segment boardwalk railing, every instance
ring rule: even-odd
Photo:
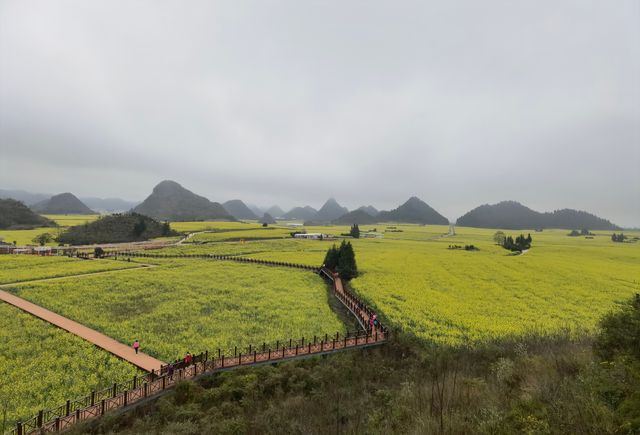
[[[108,411],[123,408],[169,389],[182,380],[193,379],[207,374],[241,367],[275,363],[307,357],[316,356],[351,349],[379,345],[387,339],[387,331],[376,330],[372,331],[360,331],[342,336],[338,333],[334,336],[314,337],[314,340],[286,341],[280,346],[250,350],[244,353],[236,351],[224,354],[219,351],[215,353],[206,352],[195,356],[190,366],[180,363],[173,366],[169,364],[163,366],[159,374],[152,373],[137,377],[129,381],[95,392],[76,400],[68,401],[61,406],[40,412],[35,416],[18,424],[10,433],[14,435],[22,435],[62,431],[79,422],[104,415]]]
[[[105,253],[104,257],[123,258],[143,258],[166,259],[202,259],[228,261],[233,261],[241,263],[258,264],[264,265],[294,268],[314,271],[319,272],[321,268],[316,266],[307,265],[295,263],[273,261],[249,258],[233,255],[203,254],[159,254],[134,251],[111,251]]]
[[[41,411],[36,415],[19,423],[9,433],[13,435],[27,435],[66,430],[76,423],[101,416],[110,411],[123,408],[158,394],[172,387],[181,380],[194,379],[200,376],[241,367],[275,363],[332,353],[345,350],[373,346],[384,343],[389,337],[389,331],[380,323],[371,324],[372,310],[354,294],[346,289],[338,275],[327,268],[314,268],[310,266],[255,260],[259,264],[281,265],[291,267],[301,266],[318,272],[332,281],[334,294],[357,319],[363,329],[355,332],[321,337],[314,336],[312,340],[290,340],[269,345],[265,343],[257,347],[249,346],[246,352],[238,351],[237,346],[231,354],[231,350],[224,354],[219,348],[216,352],[205,352],[195,356],[190,364],[180,363],[163,365],[159,373],[151,372],[91,393],[76,400],[69,400],[57,407]],[[167,258],[162,255],[156,258]]]

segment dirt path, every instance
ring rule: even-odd
[[[129,346],[121,343],[105,335],[67,318],[46,309],[23,299],[10,293],[0,290],[0,300],[1,300],[37,317],[86,340],[103,349],[125,360],[146,371],[150,372],[153,370],[157,372],[163,364],[163,362],[143,353],[136,354],[134,350]]]
[[[147,268],[151,268],[158,267],[157,265],[149,264],[142,264],[138,267],[127,268],[121,269],[115,269],[103,271],[83,273],[81,274],[70,275],[32,280],[21,281],[10,283],[0,284],[0,288],[41,282],[63,280],[63,279],[83,277],[89,276],[100,275],[110,273],[138,270]]]

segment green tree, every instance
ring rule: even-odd
[[[136,237],[140,237],[145,231],[147,226],[145,222],[142,218],[134,225],[133,232]]]
[[[49,233],[43,233],[38,235],[32,239],[32,242],[39,244],[41,246],[43,246],[52,241],[53,239],[52,235]]]
[[[336,270],[340,275],[344,279],[348,281],[356,277],[358,273],[354,250],[350,242],[346,242],[344,239],[339,249],[339,257],[338,264]]]
[[[494,234],[493,238],[494,242],[498,245],[503,246],[505,242],[506,237],[504,232],[500,231],[498,231]]]
[[[599,356],[608,361],[617,355],[626,355],[640,360],[640,294],[635,294],[628,303],[624,304],[621,310],[607,315],[601,320],[601,331],[596,341],[594,346]]]
[[[359,238],[360,236],[360,232],[358,224],[353,224],[351,228],[350,233],[351,237],[355,238]]]
[[[332,270],[335,270],[337,266],[339,261],[340,253],[338,249],[335,244],[327,251],[324,261],[325,268],[326,267]]]

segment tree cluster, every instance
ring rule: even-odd
[[[343,240],[340,246],[333,245],[327,252],[324,262],[325,267],[337,272],[338,272],[343,279],[349,280],[357,276],[358,272],[355,258],[355,254],[351,243]]]
[[[520,252],[527,249],[531,248],[532,239],[530,234],[526,237],[522,234],[518,236],[514,240],[512,236],[506,236],[501,246],[506,249],[515,252]]]
[[[622,233],[618,234],[614,233],[613,235],[612,233],[611,240],[614,242],[624,242],[624,241],[627,237]]]
[[[350,230],[350,236],[354,238],[359,238],[360,236],[360,230],[358,224],[353,224]]]

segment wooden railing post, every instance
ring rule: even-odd
[[[24,435],[23,433],[23,429],[22,422],[17,422],[16,427],[16,435]]]
[[[115,398],[117,394],[117,383],[114,383],[113,386],[112,397]]]
[[[37,427],[42,427],[43,421],[43,410],[41,410],[38,412],[37,421]]]
[[[70,415],[71,407],[71,401],[69,400],[67,400],[66,405],[66,416],[68,416]]]
[[[101,415],[104,415],[105,413],[105,399],[102,399],[101,402]]]
[[[124,391],[123,406],[125,406],[125,408],[128,404],[128,390],[126,390]]]

